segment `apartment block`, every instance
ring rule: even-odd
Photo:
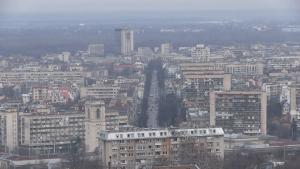
[[[291,98],[290,99],[291,103],[290,112],[291,116],[291,120],[294,119],[298,121],[300,120],[300,87],[291,87],[290,89],[291,93],[290,94]],[[298,123],[298,127],[300,126]]]
[[[1,121],[0,126],[0,145],[6,147],[8,151],[12,150],[17,147],[18,147],[19,139],[19,126],[18,128],[19,120],[19,113],[18,109],[5,109],[0,111],[0,117]]]
[[[133,31],[126,27],[121,27],[123,28],[119,28],[115,29],[115,53],[118,54],[126,54],[132,52],[134,49],[134,36]]]
[[[80,97],[83,98],[89,97],[96,98],[115,98],[115,97],[120,89],[120,87],[114,86],[104,86],[100,84],[95,84],[95,85],[88,87],[81,87],[80,90],[81,90]]]
[[[49,87],[50,86],[35,86],[33,87],[32,88],[32,101],[35,102],[41,100],[47,100],[48,93]]]
[[[234,63],[226,65],[225,64],[225,69],[226,73],[234,74],[239,75],[263,75],[263,71],[264,65],[263,63]]]
[[[253,135],[266,134],[267,132],[266,125],[267,127],[267,96],[265,92],[210,92],[210,125],[214,125],[223,128],[225,133],[233,134],[232,133],[238,134],[240,133],[248,135]]]
[[[19,135],[20,139],[19,140],[20,146],[31,149],[32,148],[37,148],[41,149],[42,153],[58,153],[67,152],[69,148],[70,142],[78,137],[84,139],[85,135],[84,121],[85,117],[83,113],[67,113],[45,114],[27,114],[25,113],[19,117],[20,121],[20,130]]]
[[[190,75],[190,74],[182,76],[181,89],[181,93],[184,100],[184,101],[193,102],[199,102],[204,104],[204,106],[203,110],[209,110],[209,93],[215,91],[230,91],[231,89],[231,74],[225,74],[227,73],[219,74],[214,74],[209,73],[205,74],[198,74],[194,75],[194,74]]]
[[[23,82],[38,82],[43,83],[43,82],[51,84],[63,84],[61,83],[67,84],[71,84],[76,83],[79,87],[84,85],[84,77],[91,77],[91,72],[1,72],[0,77],[0,82],[20,83]]]
[[[92,44],[88,45],[88,52],[91,54],[104,55],[104,44]]]
[[[265,91],[267,94],[267,99],[271,101],[280,102],[285,102],[290,103],[290,86],[294,84],[294,82],[292,81],[276,81],[276,83],[263,83],[263,85],[261,87],[261,91]]]
[[[128,129],[123,131],[101,131],[99,137],[99,144],[98,148],[99,152],[99,157],[106,166],[111,160],[111,169],[123,168],[134,169],[141,168],[147,166],[152,166],[164,161],[172,161],[172,165],[179,165],[182,157],[181,151],[182,152],[187,150],[184,150],[184,145],[191,144],[193,145],[193,150],[195,154],[201,154],[202,160],[214,158],[219,159],[224,159],[224,133],[222,128],[199,128],[185,129],[170,128],[166,129],[136,129],[132,130]]]
[[[191,54],[192,62],[209,62],[210,56],[210,48],[208,47],[206,47],[202,44],[198,44],[197,46],[192,48],[191,50]]]

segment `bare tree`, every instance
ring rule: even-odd
[[[267,162],[265,157],[263,157],[263,154],[252,151],[250,149],[242,147],[242,148],[237,149],[235,150],[235,154],[229,155],[227,155],[225,161],[224,159],[224,164],[223,169],[249,169],[258,168],[263,164]]]
[[[177,161],[179,165],[197,165],[203,167],[201,168],[210,169],[218,169],[222,168],[223,163],[222,159],[216,157],[215,153],[212,151],[209,152],[206,148],[204,144],[196,140],[198,138],[192,137],[187,137],[182,141],[181,140],[180,145],[177,149],[178,153],[176,162]]]
[[[62,161],[63,166],[64,168],[75,169],[89,168],[90,169],[102,169],[103,167],[101,159],[100,160],[97,154],[94,155],[96,156],[87,156],[86,151],[87,148],[84,142],[82,141],[80,137],[76,137],[78,138],[75,140],[71,140],[70,152],[63,156]]]

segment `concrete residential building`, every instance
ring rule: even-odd
[[[204,44],[198,44],[197,46],[192,48],[191,51],[192,62],[209,62],[210,56],[210,49],[209,47],[205,47]]]
[[[84,84],[84,77],[91,77],[91,72],[80,72],[76,71],[72,72],[57,72],[53,71],[55,72],[1,72],[0,77],[0,83],[3,82],[17,83],[26,82],[38,82],[43,83],[43,82],[51,84],[63,84],[61,83],[67,84],[71,84],[75,83],[79,86],[83,86]]]
[[[291,99],[290,98],[291,103],[291,109],[290,107],[291,120],[294,119],[298,121],[300,120],[300,87],[292,87],[290,88],[291,94],[290,93]],[[298,122],[298,127],[300,126]]]
[[[161,53],[164,54],[168,54],[172,53],[173,47],[172,49],[172,44],[170,43],[164,43],[166,44],[162,44],[161,47]]]
[[[90,54],[103,55],[104,55],[104,44],[91,44],[89,45],[88,46],[88,51]]]
[[[225,69],[226,73],[234,74],[239,75],[263,75],[263,71],[264,65],[263,63],[235,63],[231,64],[225,65]]]
[[[120,89],[120,87],[112,86],[103,86],[100,84],[96,84],[90,87],[81,87],[80,90],[81,90],[80,94],[80,98],[92,97],[93,98],[115,98],[115,97]]]
[[[134,38],[133,31],[126,27],[121,27],[123,28],[119,28],[115,29],[115,53],[118,54],[127,54],[133,51],[134,51]]]
[[[215,125],[223,128],[225,133],[233,134],[231,133],[240,134],[252,135],[265,134],[267,133],[266,125],[267,127],[267,96],[265,92],[210,92],[210,125]]]
[[[20,146],[27,148],[41,148],[42,154],[47,151],[51,153],[56,153],[67,152],[69,148],[70,142],[71,140],[75,140],[78,137],[84,139],[85,134],[84,123],[84,114],[80,113],[68,113],[46,114],[41,113],[35,114],[25,113],[19,117],[20,119]]]
[[[36,86],[32,87],[32,101],[35,102],[41,100],[47,100],[48,94],[49,86]]]
[[[111,161],[111,168],[114,169],[126,167],[126,168],[131,169],[141,168],[144,166],[151,166],[155,163],[158,163],[164,160],[168,160],[172,161],[173,165],[178,165],[180,162],[180,149],[181,145],[192,142],[196,146],[197,144],[197,150],[204,158],[202,159],[211,158],[224,159],[224,133],[222,128],[203,128],[181,129],[169,128],[167,129],[137,129],[131,130],[110,132],[108,131],[101,131],[99,137],[99,144],[98,148],[99,152],[99,156],[102,160],[104,165]]]
[[[0,111],[0,115],[1,121],[0,126],[1,130],[0,135],[0,144],[5,147],[6,147],[8,151],[10,151],[19,146],[19,111],[16,109],[5,109]]]
[[[152,55],[153,53],[153,52],[150,47],[138,47],[138,55]]]
[[[263,83],[263,85],[261,87],[261,91],[265,91],[267,94],[267,99],[272,101],[279,102],[285,102],[290,103],[290,86],[295,82],[289,81],[278,81],[275,83]]]
[[[209,96],[210,98],[209,93],[213,91],[230,91],[231,89],[231,74],[225,74],[227,73],[219,74],[211,74],[207,73],[207,74],[185,75],[182,76],[181,89],[181,93],[184,100],[184,101],[189,102],[200,102],[204,104],[203,111],[207,110],[208,112],[209,108]]]

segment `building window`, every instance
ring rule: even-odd
[[[90,119],[90,110],[88,108],[88,119]]]
[[[169,153],[167,151],[163,151],[163,155],[167,155]]]
[[[100,116],[100,109],[97,109],[97,117],[99,120]]]

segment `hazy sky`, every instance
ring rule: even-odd
[[[3,12],[77,12],[90,12],[113,11],[140,10],[227,10],[238,9],[242,10],[251,9],[299,9],[300,0],[0,0],[0,10]]]

